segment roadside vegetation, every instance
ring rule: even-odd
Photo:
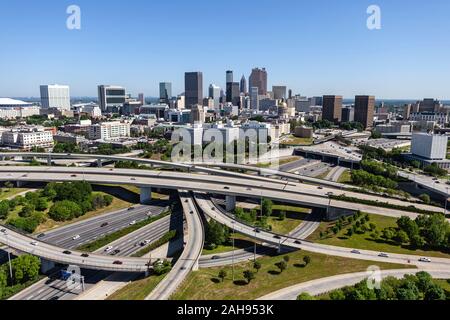
[[[414,220],[407,217],[403,217],[399,219],[384,216],[364,214],[359,213],[355,215],[342,218],[335,222],[323,222],[318,229],[310,236],[308,240],[324,244],[358,249],[362,249],[385,252],[449,258],[449,252],[450,225],[443,215],[436,214],[431,216],[421,216]]]
[[[31,255],[22,255],[16,258],[11,261],[12,269],[12,279],[10,275],[9,264],[7,263],[0,266],[0,300],[6,300],[13,296],[27,287],[38,281],[41,277],[39,273],[41,264],[39,258]]]
[[[4,200],[0,201],[0,220],[4,221],[11,226],[28,233],[33,233],[41,224],[45,223],[49,220],[57,222],[67,222],[81,217],[90,212],[96,211],[110,206],[114,199],[112,196],[93,192],[90,184],[85,182],[66,182],[62,183],[50,183],[42,190],[27,193],[23,196],[18,196],[10,200]]]
[[[257,260],[235,265],[234,272],[235,277],[233,282],[233,268],[231,267],[201,269],[189,275],[178,290],[170,299],[177,300],[252,300],[281,289],[300,283],[329,276],[353,272],[365,271],[373,262],[335,257],[302,251],[298,251],[281,256],[264,257]],[[407,268],[406,266],[381,263],[378,265],[383,269]]]
[[[178,234],[179,233],[175,230],[171,230],[165,234],[158,240],[143,248],[136,253],[131,256],[134,257],[141,257],[158,248],[171,241],[176,238],[177,238]]]
[[[419,272],[414,275],[407,275],[400,279],[393,277],[386,277],[381,283],[380,288],[369,289],[367,285],[367,280],[364,280],[354,286],[348,286],[344,288],[336,290],[324,295],[309,300],[371,300],[424,300],[428,301],[441,300],[450,300],[450,291],[446,289],[447,285],[450,281],[446,281],[446,284],[432,279],[431,275],[426,272]],[[298,300],[304,300],[307,295],[303,294],[299,296]]]

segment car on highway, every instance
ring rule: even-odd
[[[110,254],[112,255],[116,255],[120,253],[122,251],[118,249],[117,249],[115,250]]]
[[[223,188],[226,190],[230,190],[230,187],[227,186]]]
[[[136,224],[136,220],[134,220],[130,222],[129,225],[131,226]]]
[[[255,233],[260,233],[261,232],[260,229],[256,228],[254,229]]]
[[[427,258],[421,258],[420,257],[419,262],[431,263],[431,259]]]
[[[323,190],[323,187],[319,186],[318,188],[319,190]]]
[[[73,236],[72,240],[76,240],[80,239],[80,235],[77,235]]]
[[[7,234],[7,230],[5,229],[1,229],[0,232],[4,234]]]
[[[297,240],[293,243],[301,245],[303,243],[299,240]]]
[[[274,238],[276,239],[280,239],[282,238],[278,235],[275,235]]]
[[[194,211],[190,211],[190,214],[193,215],[194,213]]]
[[[114,261],[113,264],[116,265],[123,265],[123,262],[121,261]]]
[[[149,217],[153,216],[152,215],[152,213],[150,210],[146,215]]]
[[[38,242],[34,241],[33,240],[30,244],[33,246],[37,246],[38,244]]]
[[[134,207],[131,207],[126,210],[131,211],[135,209]]]
[[[107,226],[110,224],[107,222],[103,223],[101,226],[102,228]]]
[[[214,255],[216,256],[212,256],[211,260],[217,260],[221,258],[220,256]]]
[[[77,177],[77,175],[76,174],[72,174],[71,177]]]
[[[65,250],[64,252],[63,250],[63,254],[70,255],[72,254],[72,252],[68,250]]]
[[[140,246],[145,246],[151,243],[151,240],[146,240],[139,243]]]
[[[351,253],[356,254],[361,254],[361,252],[360,251],[355,249],[356,250],[352,250]]]
[[[37,238],[40,239],[46,236],[45,233],[42,233],[38,235]]]
[[[112,246],[109,246],[105,248],[104,251],[105,252],[109,253],[110,252],[114,249],[113,248]]]
[[[389,258],[389,255],[385,253],[381,253],[377,256],[384,258]]]
[[[88,253],[85,253],[81,254],[81,258],[82,257],[86,258],[90,256],[89,255]]]

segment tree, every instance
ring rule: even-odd
[[[430,301],[433,300],[446,300],[446,294],[444,290],[438,285],[433,283],[427,289],[424,296],[424,300]]]
[[[80,206],[76,203],[72,201],[66,200],[62,201],[60,201],[55,203],[50,209],[48,215],[49,213],[49,217],[56,221],[69,221],[77,217],[82,216],[83,212]]]
[[[32,280],[34,280],[38,278],[40,267],[40,261],[37,257],[30,255],[22,255],[12,261],[13,277],[14,283],[18,284],[22,284]]]
[[[333,300],[345,300],[345,295],[343,291],[344,290],[337,289],[339,290],[332,291],[329,295],[330,299]]]
[[[256,271],[259,272],[259,271],[262,267],[262,265],[259,261],[255,261],[253,266]]]
[[[224,280],[227,276],[227,274],[226,270],[222,269],[221,271],[220,269],[219,275],[218,275],[222,282],[224,282]]]
[[[280,271],[281,274],[284,270],[288,269],[287,268],[287,263],[284,261],[282,261],[275,264],[275,265]]]
[[[267,217],[268,217],[272,216],[273,210],[273,203],[271,200],[267,199],[263,199],[262,204],[262,214]]]
[[[300,294],[297,298],[298,301],[311,301],[316,299],[309,294],[309,293],[304,292]]]
[[[291,258],[287,255],[283,257],[283,260],[287,263],[289,263],[290,259]]]
[[[23,218],[25,218],[29,217],[33,214],[35,210],[35,206],[31,204],[26,204],[19,213],[19,216]]]
[[[8,216],[10,209],[10,204],[8,200],[4,200],[0,202],[0,220],[4,219]]]
[[[247,281],[248,284],[250,284],[250,283],[254,278],[255,280],[255,275],[252,271],[248,270],[247,270],[243,272],[244,277]]]
[[[43,211],[47,210],[49,205],[46,199],[42,197],[40,197],[36,202],[35,206],[36,206],[35,210],[43,212],[41,211]]]
[[[303,259],[304,264],[305,262],[305,266],[308,266],[310,264],[312,260],[310,256],[305,256]]]
[[[229,236],[229,233],[228,228],[213,220],[212,220],[207,224],[205,239],[207,243],[216,245],[220,245],[224,243],[228,240]]]
[[[284,221],[286,218],[286,213],[285,211],[281,211],[279,215],[279,219],[280,221]]]
[[[419,199],[425,203],[426,204],[430,204],[431,200],[430,196],[427,194],[421,194],[419,197]]]
[[[167,273],[170,272],[170,271],[172,267],[171,262],[167,260],[163,260],[163,261],[158,259],[153,265],[153,271],[154,271],[156,275],[162,275]]]
[[[401,230],[399,230],[396,235],[395,238],[396,241],[400,244],[404,244],[409,242],[409,238],[407,233],[405,231]]]
[[[4,185],[7,189],[11,189],[15,186],[14,185],[12,182],[8,181],[4,183]]]

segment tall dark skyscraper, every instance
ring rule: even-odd
[[[291,99],[292,99],[293,94],[292,89],[289,89],[288,94],[288,98]]]
[[[253,69],[249,79],[249,86],[250,88],[255,87],[257,87],[260,95],[266,95],[267,93],[267,78],[268,78],[266,69],[264,68],[262,69],[256,68],[254,69]]]
[[[226,83],[232,83],[234,80],[233,71],[229,70],[227,71],[226,72]]]
[[[202,72],[186,72],[185,75],[185,104],[186,108],[191,109],[193,105],[203,104],[203,76]]]
[[[328,95],[327,96],[323,96],[323,107],[322,118],[323,120],[327,120],[329,121],[337,124],[337,123],[341,122],[342,116],[342,104],[343,98],[342,96]]]
[[[226,102],[232,102],[232,89],[234,77],[233,76],[233,71],[229,70],[227,71],[226,72],[226,88],[225,86],[226,92]]]
[[[161,82],[160,85],[160,102],[163,103],[169,104],[170,97],[171,99],[172,97],[172,84],[167,82]]]
[[[238,82],[230,82],[232,83],[227,83],[227,88],[226,93],[227,91],[226,101],[231,103],[236,106],[240,105],[240,83]]]
[[[364,128],[368,129],[373,127],[374,116],[375,104],[375,96],[355,96],[355,122],[359,122],[359,123],[363,124]]]
[[[248,93],[247,88],[247,81],[244,75],[243,75],[240,82],[240,91],[241,93],[246,94]]]

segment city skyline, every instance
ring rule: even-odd
[[[0,80],[0,97],[38,97],[40,84],[57,83],[70,85],[72,96],[96,96],[97,85],[104,83],[123,86],[134,96],[143,91],[147,96],[158,97],[158,82],[172,81],[174,94],[184,92],[184,72],[199,71],[204,75],[204,95],[209,84],[214,83],[226,89],[224,72],[232,69],[237,79],[242,75],[249,79],[252,68],[265,67],[268,72],[268,87],[283,85],[297,93],[308,96],[338,94],[346,98],[361,94],[369,94],[381,99],[417,99],[428,97],[444,100],[450,99],[446,83],[450,68],[446,54],[450,45],[446,40],[450,27],[444,23],[450,4],[445,1],[434,1],[424,6],[417,5],[418,1],[378,1],[382,15],[382,30],[369,30],[366,25],[368,1],[341,1],[337,3],[321,0],[312,4],[305,1],[286,0],[276,4],[266,1],[240,3],[240,9],[223,25],[217,22],[217,16],[227,8],[227,4],[221,1],[206,5],[204,1],[187,4],[177,0],[161,3],[134,0],[134,6],[125,8],[134,15],[122,16],[126,5],[114,2],[107,7],[84,0],[76,2],[81,9],[81,30],[67,30],[66,25],[68,1],[55,2],[22,0],[9,4],[0,12],[0,26],[3,30],[10,29],[15,32],[2,35],[4,44],[2,73],[11,75]],[[244,37],[234,37],[232,31],[248,25],[261,32],[253,32]],[[116,39],[122,39],[124,43],[114,47],[108,45]],[[198,36],[193,39],[188,36],[195,31]],[[169,12],[165,15],[154,14],[161,11]],[[175,43],[174,49],[170,49],[169,43]],[[427,15],[427,8],[434,15]],[[204,28],[209,24],[215,27]]]

